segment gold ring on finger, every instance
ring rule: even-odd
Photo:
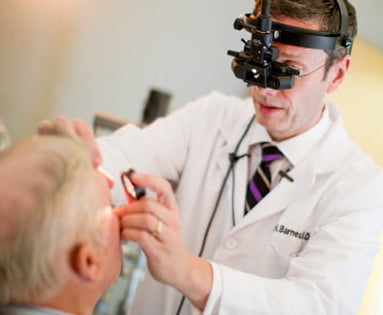
[[[162,221],[158,219],[157,222],[155,229],[152,231],[152,235],[155,237],[159,238],[161,236],[163,229],[163,223]]]

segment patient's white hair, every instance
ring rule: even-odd
[[[95,199],[96,194],[95,185],[89,182],[89,175],[93,168],[90,155],[80,141],[72,138],[55,125],[50,134],[34,136],[0,153],[0,304],[30,301],[37,300],[41,301],[54,295],[64,282],[65,273],[63,272],[67,257],[65,253],[74,242],[86,240],[95,240],[98,221]]]

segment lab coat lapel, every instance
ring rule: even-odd
[[[306,163],[298,168],[294,169],[288,173],[295,181],[291,182],[285,178],[282,178],[278,185],[271,190],[245,217],[237,222],[237,226],[234,228],[233,232],[247,225],[283,210],[292,202],[296,200],[299,196],[304,195],[309,188],[313,185],[316,176],[315,172],[315,168],[312,163]]]
[[[233,123],[221,129],[221,146],[218,151],[217,157],[216,157],[219,173],[222,177],[226,174],[230,166],[230,162],[229,155],[234,152],[243,135],[244,137],[237,150],[236,156],[241,156],[243,157],[236,161],[234,167],[228,177],[225,186],[226,195],[225,193],[220,202],[222,203],[226,202],[228,204],[232,202],[232,198],[234,198],[235,212],[236,219],[243,217],[243,212],[246,192],[247,178],[242,174],[247,174],[248,170],[248,157],[244,156],[248,153],[248,149],[252,142],[252,135],[254,132],[254,122],[251,126],[246,134],[244,135],[245,130],[253,116],[253,114],[250,110],[248,115],[244,120],[239,128],[233,131],[232,126],[236,126],[237,124]],[[235,188],[235,193],[232,195],[233,188]],[[233,182],[235,183],[235,187],[233,187]]]
[[[220,147],[217,151],[217,155],[215,158],[217,162],[218,167],[222,173],[230,167],[229,153],[234,153],[236,147],[240,141],[245,131],[247,126],[252,118],[254,114],[250,111],[248,116],[245,117],[241,124],[235,121],[231,122],[224,126],[221,126],[219,135],[220,137],[217,142]],[[239,147],[236,153],[237,157],[247,153],[248,148],[249,144],[249,136],[252,132],[254,123],[250,128],[246,134]],[[247,159],[244,157],[237,161],[235,164],[236,171],[239,164],[242,167],[246,167],[247,163],[246,164]],[[239,126],[235,129],[233,129],[233,126]]]
[[[241,205],[242,201],[242,209],[244,209],[244,198],[246,190],[246,177],[242,175],[247,173],[248,163],[248,158],[244,156],[235,162],[234,168],[229,176],[225,185],[225,191],[228,192],[227,195],[231,201],[232,194],[231,194],[233,182],[232,177],[235,176],[234,180],[235,184],[234,205]],[[230,166],[230,161],[229,156],[234,150],[237,143],[231,142],[232,143],[224,142],[222,145],[217,156],[217,166],[222,177],[226,174]],[[238,149],[237,156],[241,156],[247,153],[248,145],[248,141],[244,140]]]
[[[222,143],[219,145],[221,146],[218,151],[216,158],[217,164],[217,166],[221,173],[223,174],[225,171],[229,166],[229,155],[232,149],[230,147],[227,141],[223,138],[221,139]]]

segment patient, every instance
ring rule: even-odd
[[[80,141],[67,134],[57,125],[53,124],[45,130],[45,134],[32,137],[0,153],[0,314],[91,314],[98,300],[104,291],[118,276],[121,268],[121,254],[118,221],[111,209],[109,197],[111,182],[93,166],[89,152],[82,145]]]

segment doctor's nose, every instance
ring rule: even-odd
[[[277,94],[278,92],[278,90],[270,88],[264,88],[256,86],[254,86],[253,85],[252,90],[253,95],[254,93],[260,96],[267,97],[273,96]]]

